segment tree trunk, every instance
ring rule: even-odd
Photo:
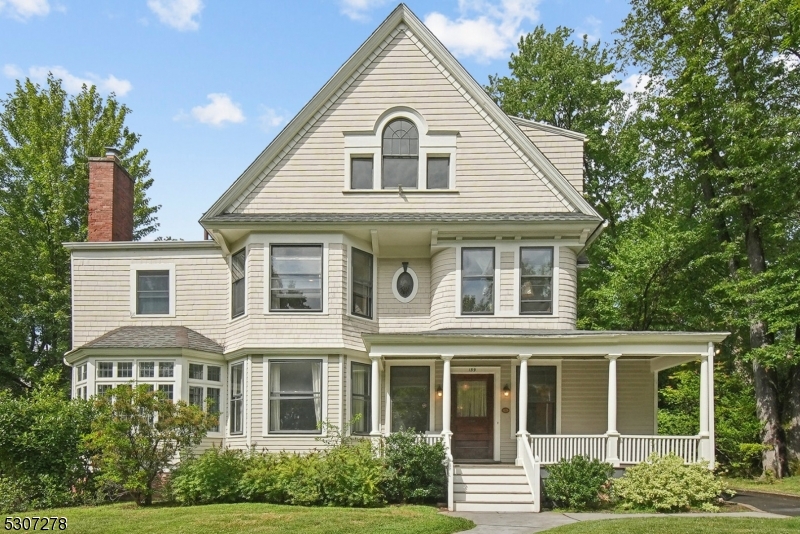
[[[790,472],[789,474],[793,476],[800,475],[800,364],[796,364],[790,369],[789,378],[789,393],[787,401],[788,405],[787,410],[789,417],[786,433],[787,437],[786,441],[787,457]],[[800,324],[795,327],[795,344],[800,346]]]

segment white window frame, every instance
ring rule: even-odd
[[[224,429],[225,436],[229,438],[245,438],[248,434],[249,430],[248,419],[248,398],[249,386],[248,373],[249,367],[247,358],[229,362],[226,375],[225,399],[226,405],[225,411],[231,418],[226,417],[226,425]],[[231,433],[230,422],[233,415],[231,408],[232,394],[232,389],[229,381],[232,374],[232,368],[238,365],[242,365],[242,425],[241,432]]]
[[[215,388],[220,390],[220,402],[218,408],[219,421],[218,425],[219,431],[208,431],[209,437],[220,437],[224,435],[225,424],[228,422],[225,416],[227,412],[226,406],[228,405],[226,382],[227,377],[226,370],[227,367],[224,362],[210,361],[206,361],[195,359],[187,359],[184,386],[186,393],[186,402],[189,403],[189,387],[201,387],[203,390],[203,403],[202,408],[205,413],[206,409],[207,393],[208,388]],[[203,379],[189,378],[189,365],[203,365]],[[220,382],[207,380],[209,366],[215,366],[220,368]]]
[[[249,276],[250,272],[251,251],[249,246],[243,246],[227,256],[227,263],[229,275],[228,293],[229,301],[228,309],[229,315],[229,321],[233,322],[248,316],[249,308],[248,297],[248,293],[250,286]],[[245,257],[245,271],[243,280],[245,285],[244,304],[244,309],[243,313],[234,317],[232,314],[233,310],[233,285],[232,260],[234,255],[244,251]]]
[[[456,246],[456,295],[455,310],[457,318],[465,318],[479,320],[487,319],[489,320],[500,316],[500,280],[501,272],[499,259],[501,250],[494,244],[476,244],[470,243]],[[489,314],[462,314],[462,248],[493,248],[494,258],[493,301],[494,299],[493,313]]]
[[[176,302],[175,263],[132,263],[130,266],[130,314],[131,318],[138,318],[147,319],[154,318],[175,317]],[[169,271],[169,313],[165,314],[137,314],[137,271]]]
[[[557,390],[556,401],[556,435],[562,435],[562,364],[563,360],[559,359],[538,359],[530,358],[528,361],[528,368],[529,376],[532,367],[556,367],[556,386]],[[511,420],[510,424],[511,428],[511,437],[516,439],[517,427],[517,414],[519,402],[516,380],[516,374],[521,362],[517,359],[512,361],[511,390],[511,403],[510,410]]]
[[[416,126],[419,135],[418,164],[418,181],[416,189],[404,189],[403,192],[449,193],[456,192],[456,151],[458,132],[450,131],[430,131],[427,122],[421,114],[410,107],[398,106],[389,109],[378,118],[372,131],[344,132],[345,143],[344,158],[344,193],[382,193],[397,194],[399,188],[382,189],[382,139],[384,130],[389,123],[400,118],[408,120]],[[450,157],[448,189],[427,189],[427,157]],[[356,158],[373,156],[373,189],[351,189],[351,159]]]
[[[321,239],[317,236],[310,235],[306,236],[299,235],[266,242],[264,248],[264,288],[263,311],[265,315],[287,315],[314,316],[324,316],[329,314],[329,305],[330,281],[328,277],[329,267],[329,242]],[[321,275],[322,285],[321,301],[322,311],[293,311],[271,310],[271,249],[273,245],[281,246],[302,245],[316,245],[321,247],[322,261],[322,271]]]
[[[390,385],[391,367],[424,367],[426,366],[430,368],[429,424],[429,428],[422,432],[425,434],[438,434],[434,429],[436,428],[435,409],[436,402],[435,379],[435,368],[436,362],[433,360],[392,360],[384,363],[384,422],[385,435],[393,433],[391,416],[392,412],[392,407]]]
[[[407,271],[411,277],[414,285],[412,291],[408,297],[402,297],[397,290],[397,281],[399,277],[404,271],[403,267],[398,268],[394,273],[391,284],[392,293],[397,300],[402,303],[408,303],[412,301],[417,294],[419,287],[419,281],[417,275],[412,267],[408,266]]]
[[[559,246],[555,244],[548,245],[536,244],[526,244],[518,246],[515,253],[514,266],[515,282],[514,286],[515,290],[515,314],[521,317],[557,317],[559,313],[558,291],[560,272],[558,268],[559,255],[558,254]],[[521,266],[520,268],[522,248],[551,248],[553,252],[553,261],[552,284],[552,312],[548,314],[546,313],[533,313],[521,314]]]
[[[368,359],[348,358],[347,364],[345,368],[346,375],[345,380],[346,388],[346,398],[345,402],[347,419],[344,423],[348,425],[347,432],[348,435],[353,435],[362,436],[365,434],[353,434],[349,426],[349,423],[353,416],[352,405],[352,369],[353,363],[364,365],[367,365],[370,369],[370,397],[377,395],[380,397],[381,393],[380,391],[376,392],[372,391],[372,370],[371,361]],[[372,427],[372,420],[368,421],[368,426]],[[370,428],[370,432],[376,429]]]
[[[82,365],[87,365],[89,370],[95,374],[86,381],[89,391],[92,391],[91,395],[96,394],[98,385],[108,385],[115,387],[126,384],[135,387],[142,384],[151,384],[156,391],[161,384],[173,384],[173,401],[182,399],[182,379],[183,371],[181,362],[179,358],[161,357],[132,357],[98,356],[86,361]],[[139,362],[153,362],[155,366],[153,377],[139,378]],[[129,378],[118,378],[118,364],[123,362],[132,364],[132,370],[133,376]],[[112,377],[97,377],[97,363],[112,363]],[[173,377],[158,377],[158,367],[160,363],[173,363]]]
[[[324,422],[328,421],[328,398],[330,394],[330,390],[328,380],[328,355],[290,355],[284,356],[274,355],[263,357],[263,363],[264,367],[263,372],[263,380],[262,437],[299,437],[311,439],[328,436],[328,430],[324,425],[320,433],[302,432],[303,433],[282,432],[270,432],[269,430],[270,370],[270,361],[277,361],[306,360],[317,360],[322,362],[321,393],[322,408],[321,421]]]
[[[373,322],[377,322],[378,266],[378,259],[371,248],[356,245],[346,244],[347,252],[348,266],[346,296],[347,307],[346,314],[351,317],[362,320]],[[353,314],[352,309],[353,277],[353,249],[370,254],[373,260],[372,263],[372,316],[371,318]]]

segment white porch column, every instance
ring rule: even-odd
[[[699,453],[700,459],[707,461],[711,461],[709,422],[709,353],[707,352],[700,355],[700,389],[699,430]]]
[[[528,361],[532,355],[530,354],[521,354],[517,357],[520,361],[520,379],[518,391],[518,418],[519,422],[517,436],[527,439],[527,416],[528,394]],[[522,465],[522,456],[524,452],[521,447],[518,439],[517,450],[516,465]]]
[[[451,361],[454,355],[450,354],[445,354],[440,356],[443,361],[442,396],[442,435],[446,444],[449,448],[449,436],[452,435],[451,428]]]
[[[709,341],[708,346],[708,392],[709,406],[708,410],[709,432],[709,468],[714,470],[715,464],[715,407],[714,384],[714,358],[716,353],[714,343]]]
[[[620,466],[619,451],[619,439],[620,435],[617,429],[617,360],[622,354],[609,354],[605,357],[609,360],[608,393],[608,402],[607,407],[608,411],[607,420],[607,425],[608,429],[606,433],[607,443],[606,462],[610,463],[616,467]]]
[[[371,364],[371,389],[370,393],[371,399],[371,430],[370,434],[375,441],[381,434],[380,423],[380,401],[381,397],[380,378],[380,366],[381,354],[370,354]]]

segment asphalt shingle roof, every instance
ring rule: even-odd
[[[82,348],[184,348],[221,354],[224,348],[214,341],[191,329],[181,326],[124,326],[111,331],[85,344]]]

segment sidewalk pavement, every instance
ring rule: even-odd
[[[543,531],[560,526],[581,521],[653,517],[743,517],[766,518],[783,518],[787,516],[762,512],[718,513],[706,513],[642,514],[588,513],[559,513],[553,512],[531,513],[493,512],[441,512],[447,515],[469,519],[476,524],[475,528],[466,532],[473,534],[529,534]]]

